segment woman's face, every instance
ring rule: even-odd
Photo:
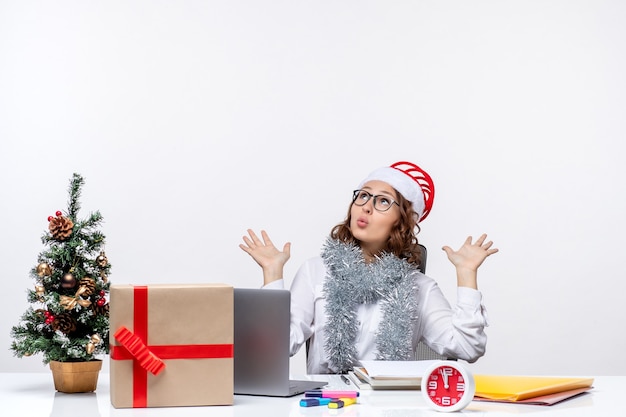
[[[354,237],[361,242],[361,247],[366,255],[374,255],[380,252],[385,247],[393,227],[399,221],[400,217],[399,206],[393,203],[388,210],[383,212],[379,211],[374,208],[374,198],[370,198],[364,205],[360,206],[356,204],[352,204],[350,210],[351,217],[350,222],[350,229]],[[380,199],[387,198],[396,202],[398,198],[396,191],[388,184],[382,181],[374,180],[364,184],[362,190],[366,191],[372,195],[376,196]]]

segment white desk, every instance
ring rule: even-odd
[[[64,417],[71,415],[77,417],[142,416],[158,416],[177,417],[184,416],[239,417],[247,416],[260,417],[283,417],[343,416],[347,417],[368,416],[393,417],[411,417],[456,415],[460,413],[438,413],[427,408],[419,391],[380,391],[362,390],[358,404],[341,409],[329,409],[325,407],[299,407],[299,401],[302,396],[287,398],[273,398],[249,396],[235,396],[234,406],[130,409],[116,409],[111,406],[109,398],[109,375],[104,373],[100,375],[96,392],[81,394],[67,394],[55,392],[51,373],[0,373],[0,408],[3,417],[37,416]],[[538,417],[550,416],[577,417],[621,417],[626,415],[622,401],[626,390],[626,376],[595,377],[594,389],[588,393],[553,406],[538,406],[472,402],[461,414],[469,416],[489,416],[498,417],[526,414]],[[346,385],[335,376],[324,376],[330,383],[329,387],[347,389]]]

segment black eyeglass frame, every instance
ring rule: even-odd
[[[400,208],[400,204],[392,198],[387,195],[374,195],[365,190],[361,189],[353,190],[353,196],[352,203],[360,207],[366,205],[371,199],[373,202],[373,208],[379,212],[387,212],[395,203]],[[391,202],[387,208],[383,210],[377,208],[378,197],[383,197]],[[357,198],[361,193],[365,193],[368,197],[362,204],[357,203]]]

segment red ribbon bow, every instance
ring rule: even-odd
[[[114,335],[115,339],[123,346],[127,349],[130,354],[136,359],[141,367],[154,375],[158,375],[165,367],[165,363],[151,351],[147,347],[138,336],[129,331],[126,327],[121,326]]]

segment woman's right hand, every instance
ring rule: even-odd
[[[274,245],[268,235],[263,229],[261,232],[262,241],[251,229],[247,230],[249,236],[243,236],[244,244],[240,244],[239,247],[253,258],[262,268],[264,277],[264,286],[273,281],[283,278],[283,270],[284,266],[290,257],[290,242],[285,243],[282,251],[279,251]]]

